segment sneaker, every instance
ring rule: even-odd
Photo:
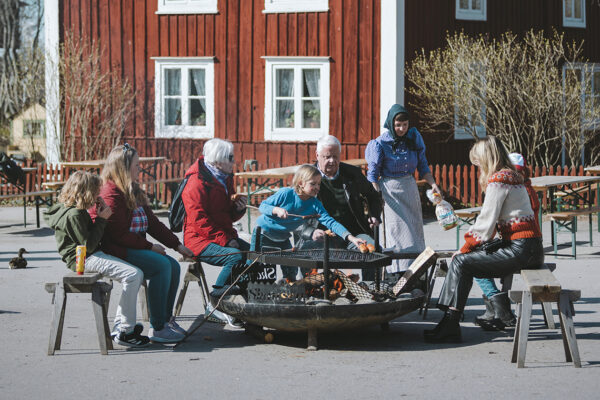
[[[148,345],[151,340],[146,336],[141,335],[140,333],[136,333],[134,327],[134,332],[128,334],[122,331],[117,335],[113,339],[114,343],[122,346],[131,347],[144,347]]]
[[[174,316],[172,316],[167,324],[171,330],[172,330],[179,333],[184,335],[184,337],[187,333],[187,331],[180,326],[176,321]]]
[[[215,309],[211,304],[208,304],[205,312],[205,316],[211,314],[208,318],[209,321],[218,323],[223,324],[229,325],[230,327],[238,329],[243,327],[243,322],[227,314]]]
[[[121,330],[121,324],[122,323],[118,322],[113,327],[111,334],[111,338],[114,339],[120,334]],[[139,335],[143,332],[144,327],[142,323],[136,323],[136,324],[133,329],[133,333]]]
[[[154,342],[163,343],[177,343],[181,341],[185,336],[173,330],[166,323],[161,330],[155,330],[154,328],[150,328],[149,333],[149,339]]]

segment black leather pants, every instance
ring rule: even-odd
[[[532,238],[530,239],[519,239],[508,242],[506,246],[501,248],[490,254],[481,249],[468,253],[455,256],[449,268],[438,302],[438,308],[445,310],[451,306],[463,312],[474,278],[500,278],[512,273],[516,273],[523,269],[533,269],[541,267],[544,261],[542,238]]]

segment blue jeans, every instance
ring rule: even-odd
[[[488,278],[475,278],[475,280],[483,292],[484,295],[488,298],[490,298],[500,292],[495,283],[494,279]]]
[[[280,249],[283,250],[287,250],[292,248],[292,245],[289,239],[282,241],[274,241],[263,234],[261,234],[260,241],[261,249],[256,249],[256,227],[252,234],[251,241],[251,249],[256,251],[260,251],[264,247],[273,247],[277,249],[266,249],[265,251]],[[284,278],[295,282],[298,270],[298,267],[283,266],[282,264],[281,269],[283,277]]]
[[[232,282],[230,280],[232,274],[232,270],[234,266],[244,263],[246,259],[245,255],[239,253],[242,251],[247,251],[250,249],[250,245],[246,242],[238,238],[239,249],[232,247],[224,247],[211,242],[199,255],[198,259],[211,265],[218,266],[222,266],[222,269],[216,280],[215,287],[221,287]]]
[[[138,267],[144,274],[144,279],[149,279],[148,292],[148,297],[150,316],[150,324],[156,330],[161,330],[166,322],[171,318],[180,277],[180,265],[175,259],[167,255],[162,255],[151,250],[144,250],[127,248],[127,254],[126,261]]]

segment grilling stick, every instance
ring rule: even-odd
[[[304,215],[300,215],[289,213],[288,212],[288,216],[304,219],[311,219],[316,218],[317,220],[322,215],[318,214]],[[248,205],[246,206],[253,209],[259,210],[259,208],[254,206]]]

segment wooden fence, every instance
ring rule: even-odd
[[[442,190],[454,201],[466,207],[482,204],[482,194],[479,188],[477,171],[476,166],[434,165],[430,167],[436,181]],[[161,181],[177,178],[183,178],[185,171],[190,167],[181,163],[165,162],[157,165],[156,180],[150,178],[146,175],[140,175],[140,182],[144,184],[148,193],[153,197],[156,189],[158,189],[158,200],[163,204],[170,204],[172,194],[171,190],[167,190],[167,185],[177,185],[177,183],[165,183]],[[34,165],[30,160],[24,165],[37,167],[37,171],[26,175],[26,188],[27,192],[43,190],[42,182],[65,181],[72,171],[67,168],[61,168],[57,165],[45,164],[45,163]],[[555,175],[562,176],[581,176],[585,175],[583,167],[572,168],[550,167],[536,167],[531,169],[531,176]],[[0,185],[0,195],[18,193],[17,188],[2,181]],[[237,182],[238,186],[244,182]]]

